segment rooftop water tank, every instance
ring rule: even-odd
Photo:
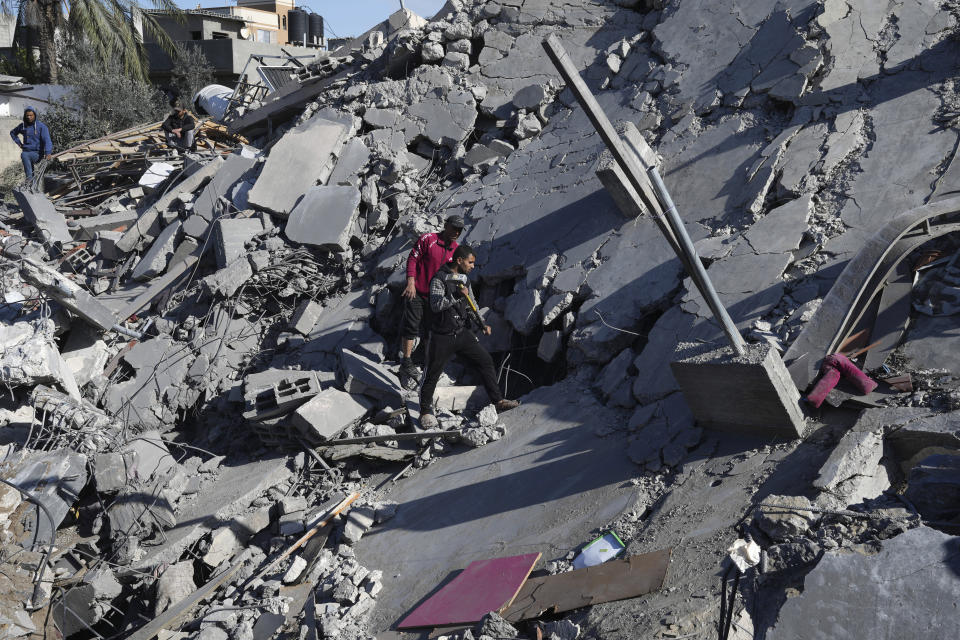
[[[309,43],[318,46],[323,44],[324,30],[324,21],[322,16],[316,13],[312,13],[308,15],[309,21]]]
[[[293,9],[288,11],[288,39],[289,43],[303,43],[305,37],[309,39],[309,26],[306,12],[299,9]]]

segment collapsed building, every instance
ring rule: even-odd
[[[297,66],[271,91],[235,92],[224,122],[194,154],[172,155],[138,129],[62,155],[37,190],[21,189],[3,216],[2,416],[0,464],[0,628],[4,636],[240,639],[418,637],[402,626],[463,569],[502,556],[526,558],[513,592],[485,610],[430,618],[416,626],[446,637],[683,638],[935,637],[956,634],[960,350],[952,317],[959,311],[956,41],[958,4],[931,0],[637,1],[452,0],[429,21],[403,10],[348,46]],[[557,38],[620,135],[650,149],[709,277],[740,335],[782,360],[795,399],[813,383],[825,355],[843,352],[881,383],[867,395],[840,382],[819,410],[804,404],[800,434],[709,428],[673,363],[724,344],[722,328],[658,226],[661,215],[634,190],[542,46],[548,35]],[[449,365],[436,400],[442,433],[418,432],[418,403],[399,385],[395,353],[406,256],[414,240],[456,212],[479,262],[476,289],[503,388],[523,406],[498,417],[461,364]],[[625,543],[620,563],[573,568],[583,544],[611,530]],[[759,404],[714,394],[728,422],[752,423]],[[489,584],[478,580],[456,600],[487,604]]]

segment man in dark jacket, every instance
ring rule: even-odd
[[[480,344],[474,330],[490,335],[491,327],[482,323],[470,303],[475,300],[467,275],[475,268],[475,253],[469,245],[460,245],[453,254],[453,260],[440,268],[430,281],[430,306],[433,314],[431,332],[428,347],[426,373],[420,396],[421,426],[428,429],[438,426],[433,407],[434,394],[443,368],[454,355],[462,355],[477,367],[490,400],[494,403],[498,412],[507,411],[518,406],[520,402],[505,399],[499,388],[495,369],[491,356]]]
[[[172,101],[173,112],[163,121],[162,127],[168,146],[181,150],[192,150],[194,146],[194,131],[196,123],[192,115],[177,101]]]
[[[416,367],[411,360],[414,344],[422,329],[429,331],[430,314],[429,295],[430,280],[440,267],[450,261],[454,252],[458,246],[457,239],[465,226],[463,218],[458,215],[450,215],[445,222],[444,229],[439,233],[428,233],[420,237],[408,256],[406,286],[402,294],[404,301],[401,335],[402,362],[400,371],[401,383],[405,388],[415,388],[418,375]]]
[[[26,180],[33,180],[33,166],[40,162],[41,158],[50,160],[52,152],[52,143],[48,127],[37,119],[36,110],[31,106],[27,106],[24,112],[22,122],[10,132],[10,136],[21,149],[21,160],[23,164]],[[22,141],[18,137],[22,135]]]

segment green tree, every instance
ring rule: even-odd
[[[138,78],[124,74],[119,59],[99,59],[90,44],[79,44],[67,48],[63,57],[62,81],[72,88],[71,100],[55,101],[41,116],[50,129],[55,150],[61,151],[86,140],[94,139],[128,128],[158,121],[163,118],[167,110],[163,94],[154,86]]]
[[[150,34],[165,51],[173,53],[174,43],[152,14],[146,13],[136,0],[0,0],[0,8],[8,12],[15,10],[26,22],[37,26],[39,39],[39,57],[41,80],[52,83],[59,83],[58,51],[65,51],[68,46],[58,47],[58,39],[65,43],[80,40],[89,43],[101,60],[118,60],[123,74],[146,81],[148,70],[147,54],[138,26],[146,33]],[[154,7],[180,16],[180,11],[172,0],[150,0]]]

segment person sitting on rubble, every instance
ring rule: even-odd
[[[464,227],[464,219],[458,215],[450,215],[445,222],[444,229],[439,233],[430,233],[422,235],[408,256],[406,286],[402,294],[404,301],[401,335],[402,358],[400,372],[402,386],[409,389],[415,388],[418,376],[417,369],[411,359],[415,341],[417,337],[428,332],[430,325],[430,314],[429,291],[431,279],[441,266],[449,262],[458,246],[457,240]]]
[[[46,125],[38,120],[36,110],[31,106],[26,106],[23,115],[23,121],[10,131],[10,136],[21,149],[21,159],[25,174],[25,180],[30,182],[33,178],[33,171],[34,165],[39,163],[41,159],[50,160],[53,147],[49,129]],[[22,141],[17,137],[22,135]]]
[[[164,121],[162,125],[167,145],[178,150],[195,150],[194,131],[196,122],[193,116],[177,99],[170,102],[173,111]]]
[[[454,251],[452,262],[442,265],[430,281],[430,307],[433,315],[426,356],[427,361],[425,378],[420,392],[421,426],[426,429],[435,428],[438,424],[434,414],[433,399],[437,384],[444,367],[454,355],[462,355],[477,367],[488,396],[499,412],[504,412],[519,406],[519,401],[505,399],[499,387],[495,368],[491,356],[480,344],[474,331],[480,331],[489,336],[492,330],[490,326],[483,324],[476,307],[468,275],[474,269],[476,258],[472,248],[464,243]]]

